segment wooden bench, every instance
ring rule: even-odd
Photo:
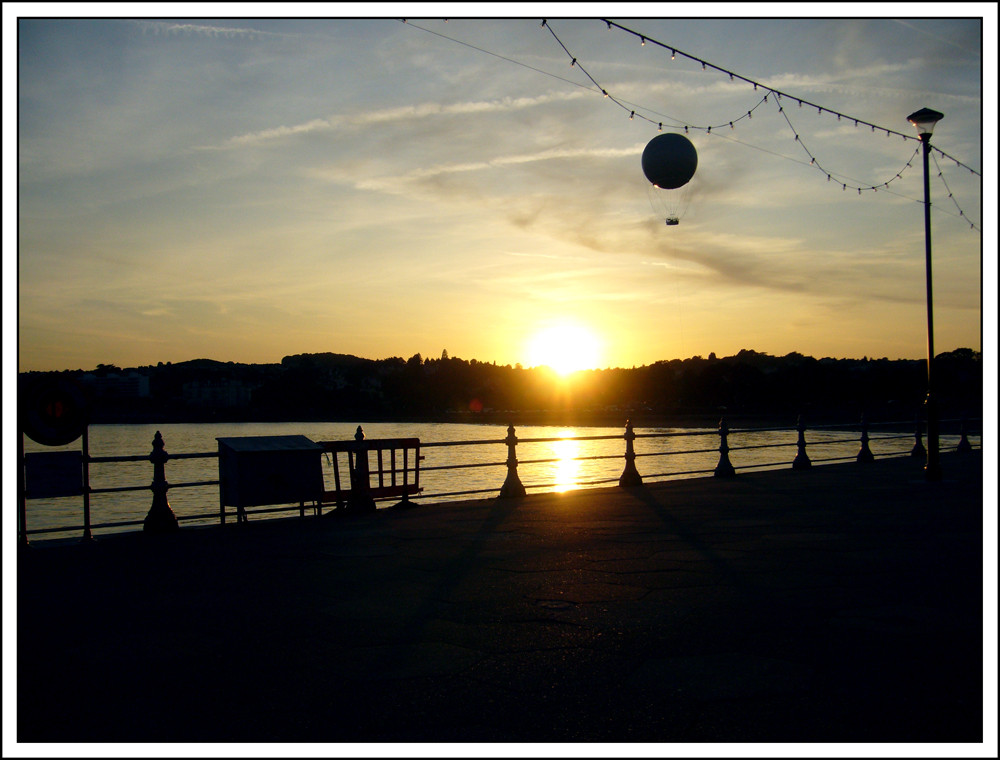
[[[348,508],[364,510],[375,509],[375,500],[400,497],[401,501],[395,506],[402,507],[411,506],[409,496],[423,491],[419,481],[421,455],[419,437],[344,441],[324,441],[318,442],[331,457],[334,476],[334,490],[325,490],[319,509],[324,505],[335,504],[337,509]],[[348,469],[348,480],[346,484],[342,483],[339,455],[346,452]],[[375,453],[375,469],[372,470],[371,453]]]

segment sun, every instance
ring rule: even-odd
[[[561,324],[545,328],[535,334],[528,344],[528,358],[529,366],[548,366],[560,375],[566,375],[578,370],[596,368],[600,362],[600,340],[589,330],[576,324]]]

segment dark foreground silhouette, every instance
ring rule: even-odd
[[[982,740],[982,457],[978,452],[942,455],[943,482],[927,484],[919,462],[905,458],[666,483],[362,513],[180,530],[158,538],[139,533],[59,546],[25,548],[18,554],[18,740],[27,742],[448,741],[978,742]]]

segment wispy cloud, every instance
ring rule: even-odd
[[[641,154],[642,149],[642,145],[626,148],[554,148],[533,152],[494,157],[484,161],[447,164],[418,169],[384,178],[356,179],[356,188],[402,194],[412,191],[407,185],[444,176],[557,160],[593,158],[611,158]]]
[[[295,34],[270,32],[251,28],[237,27],[223,27],[194,24],[184,24],[161,21],[134,20],[131,23],[140,28],[144,35],[161,36],[174,36],[235,39],[292,38],[302,36]]]
[[[428,102],[406,106],[376,110],[347,115],[341,114],[315,119],[296,125],[276,127],[231,137],[218,147],[239,147],[256,145],[274,140],[313,133],[343,129],[358,129],[380,124],[405,123],[434,117],[519,111],[524,109],[577,99],[582,96],[579,92],[553,93],[538,97],[504,98],[486,101],[475,101],[447,104]]]

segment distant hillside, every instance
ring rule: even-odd
[[[374,360],[335,352],[285,356],[279,364],[244,364],[203,359],[131,368],[100,364],[95,370],[22,374],[24,381],[53,373],[76,378],[92,398],[94,422],[411,419],[516,421],[531,419],[566,424],[597,420],[610,424],[623,424],[625,419],[674,420],[696,416],[772,416],[791,421],[801,412],[815,421],[856,420],[863,411],[872,419],[915,419],[926,394],[926,361],[914,360],[812,358],[795,352],[779,357],[745,348],[734,356],[665,360],[631,369],[587,370],[562,379],[546,368],[526,368],[449,357],[445,351],[439,359],[393,357]],[[980,353],[964,348],[937,356],[935,363],[937,394],[943,416],[982,416],[982,363]]]

